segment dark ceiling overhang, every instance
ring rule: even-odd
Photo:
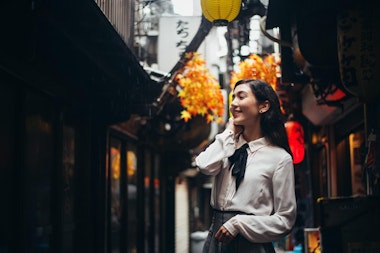
[[[126,44],[122,39],[94,1],[90,0],[79,0],[77,1],[28,1],[16,4],[11,3],[2,10],[7,10],[6,17],[8,22],[1,24],[8,35],[1,43],[5,45],[1,51],[0,67],[4,70],[22,79],[28,84],[55,96],[60,97],[69,103],[80,108],[85,108],[95,115],[101,116],[109,125],[127,120],[131,114],[149,114],[149,106],[158,95],[161,90],[160,86],[150,78]]]
[[[280,28],[281,62],[281,82],[282,86],[294,100],[298,99],[302,104],[294,107],[293,114],[303,115],[315,124],[325,124],[330,123],[334,120],[332,112],[344,113],[356,104],[356,95],[348,90],[342,80],[341,69],[339,58],[342,52],[339,48],[338,22],[342,14],[348,9],[357,8],[357,4],[353,0],[345,1],[291,0],[270,0],[267,8],[265,29]],[[325,121],[321,120],[321,114],[328,116]],[[311,86],[312,96],[307,96]],[[313,99],[312,104],[308,100]],[[314,106],[305,106],[310,104]]]
[[[279,26],[281,38],[285,43],[293,45],[292,49],[285,46],[281,47],[283,60],[284,81],[289,83],[310,81],[299,76],[305,74],[317,81],[324,82],[333,82],[340,86],[337,41],[337,23],[338,1],[322,1],[312,0],[298,1],[270,0],[268,5],[266,21],[266,29],[271,29]]]

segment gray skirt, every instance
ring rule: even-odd
[[[221,243],[215,239],[215,234],[224,223],[231,218],[242,212],[234,212],[228,211],[226,212],[214,210],[213,214],[212,223],[209,230],[208,236],[205,242],[203,249],[203,253],[275,253],[272,243],[253,243],[249,241],[242,236],[238,234],[231,242],[227,243]]]

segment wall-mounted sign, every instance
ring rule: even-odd
[[[201,16],[161,16],[159,23],[158,50],[158,69],[165,72],[169,72],[179,60],[181,56],[195,35],[200,25],[201,21]]]

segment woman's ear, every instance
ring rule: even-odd
[[[270,106],[270,104],[268,100],[265,101],[259,105],[259,111],[260,113],[264,113],[269,110]]]

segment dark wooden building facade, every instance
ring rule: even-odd
[[[137,133],[141,125],[141,118],[150,118],[151,112],[149,106],[161,91],[161,85],[151,80],[122,38],[105,16],[95,1],[88,0],[74,1],[28,1],[10,2],[1,5],[0,78],[0,111],[1,115],[0,144],[0,252],[172,252],[174,248],[173,202],[174,196],[170,174],[171,169],[166,156],[149,142],[149,137],[140,138]]]

